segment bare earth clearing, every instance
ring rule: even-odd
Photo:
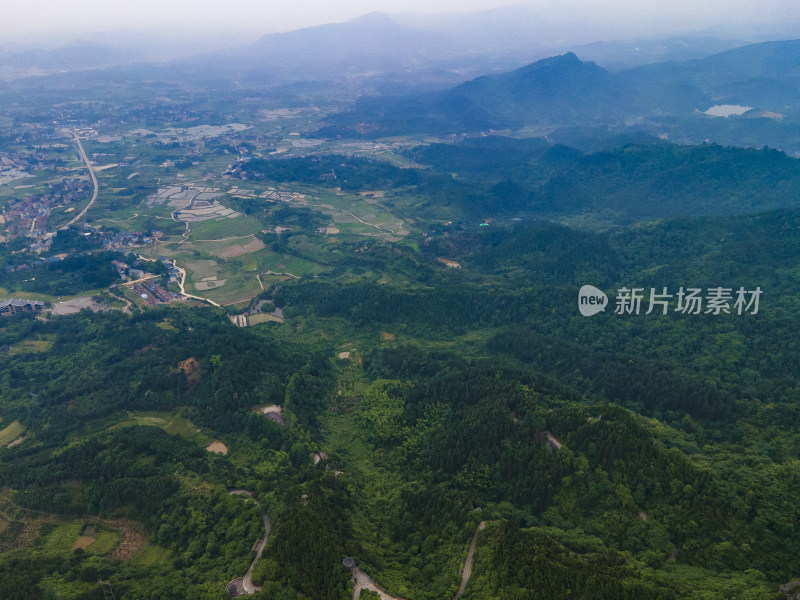
[[[110,310],[110,306],[100,302],[97,302],[90,297],[80,297],[54,304],[53,308],[51,312],[56,315],[64,315],[75,314],[86,308],[96,312]]]
[[[228,449],[220,440],[215,440],[205,448],[207,451],[219,454],[225,455],[228,453]]]

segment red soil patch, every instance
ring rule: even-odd
[[[178,371],[184,374],[189,385],[194,385],[199,381],[201,374],[201,366],[198,360],[193,357],[191,357],[178,364]]]

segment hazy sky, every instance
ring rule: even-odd
[[[792,0],[538,0],[528,3],[507,0],[235,0],[0,0],[1,35],[10,38],[28,34],[70,29],[87,32],[124,26],[135,27],[175,27],[185,33],[197,28],[239,29],[267,33],[348,20],[371,11],[395,13],[448,13],[529,3],[548,15],[582,14],[598,21],[630,26],[638,22],[660,24],[664,27],[695,28],[712,26],[716,22],[731,23],[800,21],[800,2]]]

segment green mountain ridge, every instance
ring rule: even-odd
[[[442,248],[461,263],[460,271],[440,266],[426,283],[414,278],[407,260],[396,263],[412,278],[406,285],[378,283],[376,273],[354,281],[337,274],[283,284],[281,294],[286,322],[239,329],[218,311],[188,307],[156,309],[134,316],[84,313],[42,321],[29,316],[1,321],[0,330],[12,349],[34,340],[48,340],[39,352],[0,352],[2,417],[26,427],[23,443],[0,450],[0,509],[5,520],[1,558],[4,597],[95,597],[97,577],[112,580],[118,597],[220,598],[227,582],[243,574],[252,558],[252,544],[263,532],[258,511],[227,490],[251,490],[274,524],[258,573],[265,588],[255,597],[294,598],[296,593],[339,600],[352,595],[340,560],[349,555],[386,590],[409,600],[451,597],[459,585],[458,563],[482,520],[467,598],[592,597],[674,598],[778,598],[778,586],[796,577],[799,510],[796,494],[797,349],[791,324],[796,320],[798,210],[783,210],[755,215],[677,219],[596,233],[545,223],[437,233],[415,256],[419,264],[435,265]],[[587,319],[576,312],[577,288],[588,281],[611,293],[620,286],[760,286],[765,292],[758,315],[602,315]],[[120,563],[66,548],[87,518],[99,518],[112,530],[125,518],[141,522],[145,543],[134,561]],[[266,404],[282,405],[283,427],[253,410]],[[24,547],[12,522],[39,528],[32,545]],[[226,456],[202,449],[212,439],[223,440]],[[195,360],[192,379],[178,367]],[[50,567],[53,557],[63,557],[60,573]],[[336,358],[341,348],[349,348],[351,358]],[[23,587],[5,584],[23,575]]]

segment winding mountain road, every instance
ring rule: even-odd
[[[261,590],[261,587],[254,584],[252,580],[252,572],[255,565],[262,556],[271,528],[270,521],[265,511],[262,508],[261,513],[264,525],[265,532],[263,538],[257,541],[255,558],[251,563],[246,573],[241,579],[241,586],[246,595],[251,595]],[[252,499],[255,504],[259,507],[259,503],[252,498],[253,493],[247,490],[241,489],[235,489],[228,492],[231,495],[240,495]]]
[[[374,584],[373,580],[365,573],[357,567],[353,570],[353,575],[356,581],[353,592],[353,600],[358,600],[362,589],[366,589],[378,593],[382,600],[404,600],[401,598],[392,596]]]
[[[247,571],[243,578],[243,588],[247,594],[253,594],[257,591],[261,591],[261,587],[255,585],[252,580],[252,572],[255,565],[262,556],[271,528],[270,521],[266,513],[262,509],[262,515],[265,531],[264,537],[259,542],[256,549],[256,556]]]
[[[360,594],[362,589],[367,589],[375,592],[379,594],[382,600],[403,600],[402,598],[396,597],[391,595],[384,590],[375,585],[372,579],[365,573],[360,568],[356,567],[353,572],[355,583],[353,594],[353,600],[359,600]],[[487,522],[482,520],[479,524],[471,541],[464,566],[461,583],[458,591],[453,600],[457,600],[462,595],[471,576],[473,556],[476,548],[478,533],[485,528]]]
[[[475,550],[477,542],[478,533],[485,528],[486,521],[479,522],[479,524],[470,544],[462,575],[462,580],[458,591],[454,600],[456,600],[462,595],[471,576],[473,554]]]
[[[266,512],[262,509],[261,513],[263,519],[265,532],[264,537],[258,540],[256,547],[256,556],[250,565],[246,573],[241,579],[234,580],[228,584],[229,587],[236,582],[241,581],[241,588],[245,594],[251,595],[261,590],[261,587],[255,585],[252,580],[252,572],[255,565],[262,556],[271,528],[271,524]],[[359,600],[361,590],[367,589],[377,593],[384,600],[405,600],[401,598],[393,596],[381,588],[374,584],[373,580],[363,571],[358,566],[353,571],[353,576],[355,583],[353,590],[353,600]],[[462,595],[471,576],[473,556],[475,551],[479,532],[485,528],[486,520],[479,523],[471,541],[464,566],[461,583],[454,600],[457,600]],[[229,495],[240,495],[252,499],[253,493],[243,489],[229,490]]]

